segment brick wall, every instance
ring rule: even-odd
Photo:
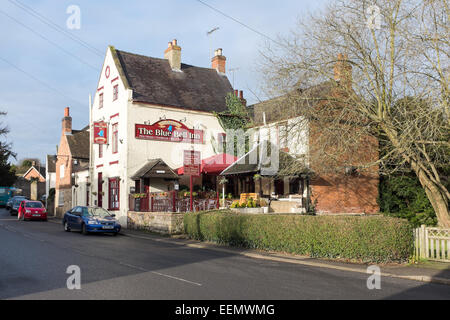
[[[62,134],[59,146],[56,163],[55,191],[55,214],[58,216],[66,211],[71,208],[72,202],[72,197],[71,186],[72,178],[71,176],[73,168],[72,167],[72,159],[69,147],[66,136]],[[61,171],[63,165],[64,167],[64,175],[61,179]],[[63,205],[60,204],[60,198],[63,193]]]
[[[311,191],[311,199],[317,213],[376,213],[380,210],[377,202],[379,177],[372,175],[359,175],[355,176],[337,175],[327,175],[312,179],[310,183]]]
[[[310,127],[310,141],[311,167],[315,174],[310,181],[311,200],[317,213],[376,213],[380,211],[377,201],[378,196],[379,174],[377,165],[373,165],[378,159],[378,141],[375,137],[359,135],[357,127],[346,128],[354,131],[354,139],[348,144],[343,143],[344,152],[338,146],[340,137],[336,137],[336,144],[331,143],[330,137],[322,136],[323,129],[321,125],[311,122]],[[345,167],[358,166],[358,171],[351,174],[345,172]],[[328,141],[329,147],[324,149],[324,141]]]

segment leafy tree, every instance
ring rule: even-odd
[[[240,99],[240,98],[230,92],[226,97],[226,102],[227,110],[220,113],[215,113],[215,115],[218,119],[220,124],[227,133],[227,140],[220,147],[214,137],[212,139],[212,144],[216,152],[225,152],[226,148],[226,143],[234,143],[233,152],[235,156],[238,156],[240,150],[242,150],[238,143],[239,137],[238,138],[239,132],[244,133],[252,123],[251,119],[245,106]],[[244,151],[248,153],[250,144],[247,138],[244,144]],[[233,137],[233,141],[229,141],[231,136]],[[230,134],[233,130],[234,134]]]
[[[414,174],[402,174],[382,177],[380,183],[380,197],[379,201],[380,209],[384,214],[407,219],[416,227],[417,227],[423,224],[431,226],[435,226],[437,223],[437,218],[433,208],[424,190],[421,186],[419,181]]]
[[[221,125],[225,130],[230,129],[234,130],[245,129],[251,124],[250,118],[245,106],[242,103],[239,97],[230,92],[226,97],[226,102],[227,110],[223,112],[219,113],[215,113],[216,117],[218,118]]]
[[[0,140],[0,186],[12,186],[16,180],[15,170],[11,168],[11,164],[8,161],[10,157],[15,157],[16,155],[11,149],[11,144]],[[9,129],[0,122],[0,138],[7,135]],[[7,114],[0,111],[0,116],[4,116]]]

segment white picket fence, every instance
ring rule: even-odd
[[[430,227],[425,227],[427,226],[423,225],[419,228],[414,229],[415,245],[415,257],[420,258],[444,262],[450,262],[450,229],[446,229]]]

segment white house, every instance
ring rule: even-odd
[[[100,206],[114,212],[122,224],[126,227],[129,193],[136,191],[158,192],[174,190],[176,184],[189,184],[187,177],[179,177],[175,170],[183,166],[183,151],[193,149],[200,151],[202,160],[216,154],[211,141],[224,131],[213,113],[226,110],[225,98],[233,89],[225,74],[225,58],[222,54],[222,50],[217,50],[211,68],[198,67],[181,63],[181,48],[174,39],[165,51],[163,59],[144,56],[117,50],[113,46],[108,47],[91,109],[91,129],[96,124],[103,122],[107,129],[107,139],[105,144],[94,144],[95,129],[91,131],[91,180],[91,204]],[[202,183],[197,180],[196,184]]]

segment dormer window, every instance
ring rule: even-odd
[[[118,85],[115,85],[113,88],[113,101],[117,100],[118,98]]]

